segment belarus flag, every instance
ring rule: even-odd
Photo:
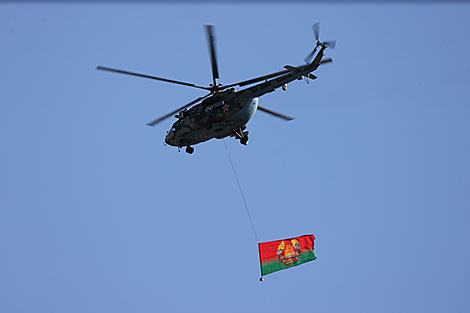
[[[303,235],[303,236],[267,242],[262,242],[258,244],[259,248],[260,259],[262,276],[266,275],[273,272],[293,267],[316,259],[315,253],[313,252],[314,248],[314,242],[315,238],[314,235]]]

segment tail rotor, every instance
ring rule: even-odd
[[[319,29],[319,25],[321,25],[317,22],[312,26],[315,37],[316,43],[314,48],[310,54],[304,59],[307,64],[311,63],[314,55],[319,47],[328,47],[334,49],[336,45],[336,40],[330,41],[321,42],[320,40]]]

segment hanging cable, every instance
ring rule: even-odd
[[[249,218],[250,223],[257,241],[259,244],[259,239],[253,222],[247,203],[244,195],[237,175],[226,143],[224,138],[223,141],[227,154],[230,163],[236,180],[241,196],[243,200],[246,211]]]

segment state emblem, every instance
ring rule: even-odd
[[[284,265],[289,266],[298,262],[299,261],[301,248],[299,241],[295,239],[291,239],[293,240],[286,240],[281,242],[278,247],[277,252],[278,257],[279,261],[280,262]]]

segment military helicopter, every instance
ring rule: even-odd
[[[310,79],[314,81],[317,77],[311,73],[323,64],[332,62],[331,58],[323,58],[327,47],[334,48],[337,41],[320,41],[319,32],[319,23],[315,23],[313,27],[316,43],[314,48],[305,59],[306,64],[299,66],[286,65],[284,70],[228,85],[216,82],[219,78],[215,46],[214,25],[205,25],[211,60],[213,81],[208,87],[195,85],[191,83],[137,73],[97,65],[96,69],[106,71],[146,78],[206,90],[210,92],[165,115],[158,118],[147,124],[153,127],[176,113],[177,120],[166,134],[165,143],[179,148],[186,147],[186,152],[190,154],[194,152],[193,145],[215,138],[220,139],[227,137],[234,137],[244,145],[248,145],[248,131],[245,131],[247,123],[251,120],[257,110],[264,112],[288,121],[293,119],[292,117],[273,111],[258,104],[258,97],[274,91],[280,87],[286,92],[287,84],[295,80]],[[254,84],[256,85],[237,91],[234,87],[242,87]],[[320,46],[318,53],[314,56]]]

